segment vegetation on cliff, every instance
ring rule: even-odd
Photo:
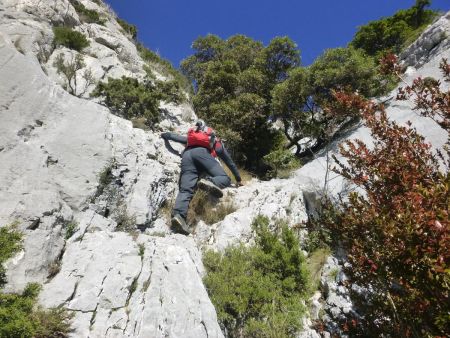
[[[361,26],[350,44],[356,48],[363,49],[367,54],[378,57],[387,52],[398,53],[405,47],[416,39],[420,34],[433,20],[436,16],[438,12],[431,10],[425,8],[431,4],[431,0],[416,0],[415,5],[408,9],[399,11],[392,16],[383,18],[369,23],[367,25]]]
[[[54,34],[54,38],[53,43],[55,47],[62,46],[75,50],[79,52],[90,45],[89,41],[87,39],[83,34],[68,27],[54,27],[53,30]]]
[[[229,337],[292,337],[301,327],[301,318],[305,311],[304,303],[310,287],[309,277],[303,255],[300,250],[298,239],[291,229],[285,224],[279,223],[276,229],[269,229],[269,219],[259,216],[254,221],[252,225],[256,235],[254,245],[248,246],[240,245],[229,247],[222,253],[207,251],[204,256],[204,263],[207,273],[204,281],[211,299],[217,310],[219,322]]]
[[[27,285],[22,294],[12,294],[0,292],[0,337],[23,338],[67,337],[70,330],[70,320],[73,316],[62,308],[57,308],[46,310],[37,305],[37,298],[41,288],[40,284],[32,283]],[[6,283],[5,270],[3,264],[9,259],[22,249],[22,234],[13,227],[5,226],[0,228],[0,291]]]
[[[346,250],[349,267],[347,271],[350,281],[366,289],[363,293],[355,293],[355,299],[363,313],[362,317],[348,318],[345,327],[356,335],[364,332],[364,336],[428,337],[433,336],[445,336],[450,330],[449,310],[450,278],[449,272],[450,256],[450,232],[449,211],[450,189],[450,142],[444,149],[444,153],[436,154],[411,125],[401,126],[388,118],[383,106],[367,100],[353,93],[334,92],[337,103],[331,110],[331,114],[340,114],[341,110],[350,110],[362,117],[374,140],[374,144],[371,148],[359,140],[345,142],[339,149],[347,163],[337,161],[338,167],[334,170],[356,185],[361,190],[350,193],[348,200],[335,205],[327,204],[320,222],[328,228],[333,238]],[[420,78],[399,91],[398,100],[414,99],[415,105],[413,109],[422,115],[431,118],[446,131],[450,131],[450,91],[442,91],[438,80]],[[383,69],[400,76],[400,68],[395,62],[396,58],[392,55],[382,60]],[[450,67],[444,59],[441,66],[446,81],[450,81]]]
[[[323,111],[323,107],[333,101],[332,90],[347,88],[368,98],[384,94],[393,88],[396,80],[392,77],[381,78],[377,73],[378,64],[377,57],[389,50],[399,51],[432,21],[436,13],[424,8],[430,4],[428,0],[419,0],[410,9],[400,11],[393,16],[361,27],[348,47],[327,50],[309,67],[300,67],[300,52],[294,42],[287,37],[275,37],[267,46],[246,36],[236,35],[224,40],[213,34],[198,38],[193,43],[194,54],[182,61],[181,70],[195,84],[194,107],[198,114],[219,131],[241,165],[263,176],[269,171],[276,172],[276,167],[262,158],[272,158],[282,150],[294,147],[296,156],[300,158],[307,157],[327,144],[342,127],[359,117],[346,115],[330,116]],[[380,24],[386,29],[379,34],[377,28]],[[401,37],[393,37],[395,32],[402,32]],[[280,135],[284,135],[284,141],[278,142]]]

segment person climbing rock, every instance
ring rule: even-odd
[[[172,213],[172,218],[171,222],[173,231],[185,234],[189,234],[189,228],[186,222],[188,208],[196,187],[205,191],[218,198],[223,196],[221,189],[231,186],[231,179],[225,172],[217,158],[218,156],[224,162],[234,175],[238,186],[242,186],[241,177],[237,168],[226,149],[222,141],[216,136],[214,131],[206,125],[203,120],[197,120],[194,127],[190,128],[186,136],[181,135],[169,132],[162,133],[161,136],[165,141],[172,141],[183,144],[186,146],[182,154],[181,169],[179,184],[179,190]],[[199,180],[201,175],[206,175],[206,177]]]

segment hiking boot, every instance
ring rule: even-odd
[[[182,216],[178,214],[176,214],[171,220],[172,230],[176,233],[178,233],[186,235],[190,234],[189,228]]]
[[[221,198],[223,195],[223,193],[221,189],[212,182],[208,180],[204,179],[200,179],[198,182],[197,187],[202,190],[205,191],[213,196],[217,198]]]

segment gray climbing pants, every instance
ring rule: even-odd
[[[189,204],[194,194],[195,188],[200,175],[206,174],[211,181],[217,186],[222,189],[231,185],[231,181],[218,161],[216,161],[206,148],[200,147],[184,150],[181,163],[181,170],[179,184],[179,191],[172,214],[174,215],[179,214],[186,220]]]

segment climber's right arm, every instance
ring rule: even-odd
[[[169,132],[165,132],[161,134],[161,137],[165,140],[169,141],[173,141],[185,145],[187,144],[187,137],[175,133]]]

